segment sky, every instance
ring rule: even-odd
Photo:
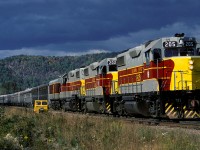
[[[192,36],[200,38],[200,0],[0,0],[0,58],[4,58],[10,56],[23,54],[28,55],[58,56],[75,55],[79,55],[92,53],[120,51],[136,46],[153,39],[172,36],[176,33],[185,33],[186,36]]]

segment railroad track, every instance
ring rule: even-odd
[[[63,113],[67,115],[67,114],[74,115],[79,115],[92,117],[105,118],[111,118],[115,120],[118,120],[123,121],[127,123],[133,123],[146,125],[151,126],[164,126],[172,128],[182,128],[187,129],[200,130],[200,120],[193,120],[173,119],[175,120],[169,119],[160,119],[148,118],[144,118],[126,117],[123,116],[119,117],[114,117],[113,115],[105,114],[87,113],[86,114],[82,112],[74,112],[70,111],[64,112],[61,110],[49,110],[49,113],[51,113],[55,115]],[[23,109],[26,111],[28,110],[29,112],[34,109],[28,108],[16,107],[14,108]]]
[[[147,119],[143,118],[141,119],[135,118],[131,118],[130,121],[133,122],[137,123],[142,124],[153,126],[164,126],[172,128],[180,128],[191,129],[200,130],[200,120],[193,120],[183,121],[182,119],[180,120],[176,120],[178,119],[174,120],[158,119],[152,119],[154,118],[150,119],[149,118]]]
[[[193,119],[195,120],[189,119],[191,120],[175,119],[160,119],[148,118],[144,118],[126,117],[115,117],[112,115],[107,114],[103,114],[89,113],[85,114],[81,112],[74,112],[68,111],[64,113],[79,115],[85,115],[93,117],[108,118],[112,118],[114,119],[123,121],[129,123],[134,123],[146,125],[151,126],[164,126],[172,128],[180,128],[189,129],[200,130],[200,122],[199,118],[198,120]],[[62,111],[49,111],[52,113],[62,113]]]
[[[182,121],[181,120],[180,125],[185,128],[192,129],[200,130],[200,121]]]

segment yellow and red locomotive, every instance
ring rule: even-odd
[[[200,67],[199,44],[194,37],[184,37],[183,34],[178,34],[174,37],[162,38],[150,41],[144,44],[129,50],[117,56],[118,74],[118,78],[119,92],[122,97],[119,101],[116,102],[119,107],[120,113],[136,115],[177,118],[193,118],[199,117],[200,103],[200,86],[199,82],[200,78]]]
[[[11,104],[25,105],[32,104],[32,97],[39,97],[39,93],[43,95],[48,94],[48,102],[53,109],[61,109],[74,111],[78,111],[102,113],[107,113],[115,115],[144,116],[148,117],[181,118],[200,118],[200,43],[195,37],[185,37],[184,34],[177,34],[174,36],[161,38],[149,41],[139,46],[127,50],[119,54],[113,58],[106,58],[99,62],[95,62],[85,67],[78,68],[69,72],[55,80],[50,81],[48,85],[45,85],[43,92],[38,92],[35,90],[40,88],[33,88],[30,90],[12,94],[0,96],[0,104],[5,102]]]
[[[69,110],[90,111],[102,113],[110,113],[120,115],[146,116],[157,117],[182,118],[195,118],[200,117],[199,113],[200,107],[200,61],[199,50],[200,46],[197,40],[193,37],[186,37],[182,34],[177,34],[173,37],[162,38],[150,41],[121,53],[114,58],[107,58],[99,62],[95,62],[86,67],[77,69],[69,72],[65,78],[63,78],[63,83],[60,94],[63,95],[63,89],[65,89],[65,96],[61,96],[61,106]]]

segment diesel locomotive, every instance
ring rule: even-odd
[[[107,58],[99,62],[95,62],[83,68],[79,68],[71,71],[60,78],[50,82],[49,85],[51,90],[50,95],[54,95],[54,97],[50,97],[49,100],[51,104],[59,106],[66,110],[95,112],[100,113],[109,113],[117,115],[127,115],[138,116],[157,117],[180,118],[199,118],[200,102],[200,44],[195,37],[185,37],[184,34],[177,34],[173,37],[167,37],[149,41],[139,46],[127,50],[119,54],[114,58]]]
[[[165,118],[200,118],[200,43],[195,37],[187,37],[182,34],[176,34],[172,37],[166,37],[146,42],[143,44],[133,48],[124,51],[113,58],[108,58],[104,59],[99,62],[95,62],[85,67],[79,68],[72,70],[60,77],[48,83],[46,93],[47,94],[50,107],[54,109],[63,109],[66,111],[76,111],[102,113],[111,114],[121,116],[125,115],[132,116],[139,116]],[[6,95],[4,99],[8,99],[9,95]]]

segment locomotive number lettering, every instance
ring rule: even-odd
[[[195,46],[195,42],[193,41],[185,41],[184,44],[185,47],[194,47]]]
[[[108,63],[108,65],[115,65],[116,64],[116,60],[109,60]]]
[[[141,81],[141,75],[139,74],[136,75],[136,80],[137,82]]]
[[[133,71],[133,73],[136,73],[137,72],[137,68],[134,68]]]
[[[138,70],[138,72],[143,72],[143,67],[139,67]]]
[[[177,42],[175,41],[165,41],[167,42],[163,42],[163,47],[167,47],[165,48],[172,47],[177,47]]]

